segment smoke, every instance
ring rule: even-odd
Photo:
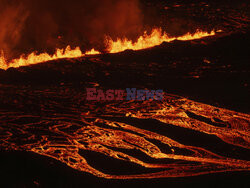
[[[23,28],[25,22],[28,16],[28,12],[26,11],[22,5],[15,2],[10,2],[6,0],[0,0],[0,50],[2,50],[9,53],[12,50],[17,46],[22,36],[21,32]]]
[[[61,48],[67,45],[78,46],[85,50],[89,49],[93,47],[103,50],[105,48],[104,43],[105,36],[109,36],[114,39],[118,37],[125,37],[135,38],[143,31],[142,22],[143,18],[141,12],[139,0],[81,0],[62,1],[60,0],[35,0],[25,0],[21,3],[17,0],[12,0],[10,4],[8,0],[0,0],[0,49],[2,49],[10,56],[17,56],[23,53],[28,53],[35,50],[40,52],[53,50],[56,48]]]

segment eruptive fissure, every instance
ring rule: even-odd
[[[193,40],[215,35],[214,31],[209,32],[205,32],[197,30],[194,34],[188,33],[182,36],[176,37],[172,37],[168,36],[166,32],[162,32],[162,28],[152,29],[151,35],[146,33],[138,38],[136,42],[128,39],[128,38],[113,40],[109,37],[107,37],[106,46],[107,44],[107,53],[116,53],[124,51],[129,49],[134,50],[139,50],[148,48],[153,47],[159,45],[164,42],[170,42],[176,40],[184,41],[187,40]],[[22,66],[26,66],[39,63],[62,58],[74,58],[81,57],[87,55],[94,55],[102,53],[96,50],[92,49],[84,53],[81,51],[80,47],[76,47],[75,49],[71,49],[69,45],[65,49],[56,49],[56,52],[52,55],[45,53],[37,54],[34,52],[28,55],[22,55],[20,58],[7,61],[4,55],[4,53],[2,50],[0,57],[0,68],[5,70],[12,67],[15,68]]]

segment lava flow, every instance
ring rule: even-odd
[[[182,36],[178,37],[169,37],[166,33],[162,33],[162,30],[158,28],[159,29],[153,29],[152,33],[149,36],[145,31],[144,35],[140,36],[134,44],[131,40],[126,38],[124,39],[117,39],[117,41],[113,41],[110,37],[107,42],[107,47],[108,45],[107,52],[110,53],[116,53],[124,51],[128,49],[135,50],[139,50],[148,48],[159,45],[164,42],[170,42],[174,40],[193,40],[215,35],[214,31],[210,32],[210,33],[197,30],[196,33],[192,34],[188,33]],[[90,50],[85,53],[84,54],[78,46],[74,49],[67,45],[66,49],[56,49],[55,54],[51,55],[47,53],[35,54],[37,53],[33,52],[25,57],[23,54],[19,59],[14,59],[10,61],[6,61],[3,51],[0,56],[0,68],[5,70],[12,67],[15,68],[22,66],[26,66],[39,63],[58,59],[63,58],[74,58],[81,57],[87,55],[91,55],[100,54],[100,52],[94,49]]]
[[[84,95],[73,91],[59,92],[56,88],[45,91],[34,90],[25,95],[28,101],[37,98],[47,98],[42,105],[44,117],[39,117],[36,113],[14,112],[1,111],[0,120],[2,133],[1,148],[29,151],[61,161],[74,169],[92,174],[98,177],[110,179],[162,178],[167,177],[185,177],[218,172],[250,170],[250,164],[247,160],[235,158],[232,151],[237,151],[237,147],[249,148],[249,133],[248,128],[250,117],[249,115],[207,105],[176,96],[166,95],[162,103],[151,101],[138,102],[132,101],[122,102],[118,104],[114,102],[100,104],[93,102],[89,102],[79,108],[74,106]],[[131,174],[123,174],[121,169],[114,174],[112,162],[116,160],[127,165]],[[223,155],[219,149],[209,147],[209,142],[213,142],[214,146],[219,146],[223,143],[232,145],[228,148],[223,148]],[[70,99],[72,102],[71,106],[60,105],[60,101]],[[98,159],[110,164],[108,168],[103,165],[96,166]],[[200,142],[189,143],[198,136]],[[17,90],[16,95],[23,95],[21,90]],[[24,102],[18,100],[19,105],[23,107]],[[12,88],[4,87],[6,93]],[[88,157],[90,152],[96,157]],[[203,119],[211,120],[205,122]],[[67,113],[70,108],[71,112]],[[181,135],[185,134],[185,138]]]

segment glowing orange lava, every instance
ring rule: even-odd
[[[188,33],[182,36],[178,37],[169,37],[164,31],[163,34],[161,29],[154,29],[150,35],[148,35],[145,31],[144,35],[139,37],[137,41],[133,43],[133,41],[126,38],[124,39],[118,39],[116,42],[111,39],[108,40],[108,44],[109,46],[108,51],[111,53],[116,53],[121,52],[128,49],[134,50],[138,50],[148,48],[159,45],[164,42],[170,42],[176,40],[183,40],[181,41],[199,39],[204,37],[216,35],[214,31],[211,31],[210,33],[197,30],[195,34]]]
[[[144,35],[140,36],[136,42],[134,43],[130,40],[126,38],[124,39],[117,39],[117,41],[114,41],[110,38],[107,42],[108,46],[107,51],[110,53],[116,53],[124,51],[128,49],[135,50],[145,49],[148,48],[159,45],[164,42],[170,42],[174,40],[192,40],[215,35],[214,31],[210,32],[210,33],[197,30],[195,34],[188,33],[183,36],[177,37],[170,37],[164,32],[159,28],[157,29],[153,29],[151,34],[144,33]],[[0,68],[5,70],[12,67],[15,68],[22,66],[26,66],[39,63],[62,58],[74,58],[81,57],[87,55],[93,55],[100,54],[100,52],[94,49],[91,50],[84,53],[80,50],[80,47],[76,47],[75,49],[71,49],[68,45],[65,49],[56,49],[56,52],[52,55],[46,53],[36,54],[36,52],[33,52],[27,56],[23,55],[20,58],[11,60],[12,61],[7,61],[5,57],[3,52],[1,52],[0,57]]]
[[[58,160],[74,169],[107,179],[145,179],[194,176],[229,171],[250,171],[250,162],[241,158],[238,154],[234,156],[235,150],[241,153],[244,149],[249,149],[249,131],[250,115],[219,108],[176,96],[166,95],[161,103],[154,101],[127,101],[119,103],[111,102],[100,105],[94,102],[87,102],[79,108],[76,104],[83,95],[79,93],[67,92],[62,96],[58,95],[59,90],[53,88],[46,91],[42,90],[17,90],[16,94],[21,96],[25,95],[28,101],[34,100],[38,96],[42,98],[47,97],[46,103],[41,110],[45,116],[41,117],[34,112],[22,112],[1,110],[0,116],[1,132],[0,147],[9,150],[21,150],[32,152]],[[0,98],[4,101],[9,100],[9,92],[13,92],[13,88],[6,86],[1,86]],[[112,170],[116,164],[114,160],[119,161],[119,163],[128,165],[129,173],[121,173],[127,167],[123,166],[115,174]],[[95,165],[98,161],[98,156],[103,157],[109,166],[107,170],[101,165]],[[74,100],[66,105],[59,102],[62,98]],[[16,105],[24,108],[27,101],[19,100]],[[231,149],[218,147],[223,142]],[[88,158],[87,153],[91,153],[96,157]],[[63,111],[58,113],[57,108]],[[139,171],[134,173],[134,168]]]
[[[3,53],[2,52],[2,56],[0,58],[0,68],[5,70],[11,67],[15,67],[14,68],[22,66],[27,66],[33,64],[35,64],[52,60],[63,58],[72,58],[84,56],[86,54],[82,53],[82,52],[79,47],[74,48],[76,49],[71,49],[70,45],[65,48],[67,49],[56,49],[56,51],[53,55],[49,55],[48,53],[35,54],[37,53],[33,52],[26,57],[23,54],[20,58],[16,59],[11,60],[13,61],[7,62],[6,60]]]
[[[93,55],[100,54],[100,52],[94,49],[90,49],[92,50],[86,52],[85,55]]]

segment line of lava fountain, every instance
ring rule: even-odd
[[[162,30],[157,28],[158,29],[153,29],[151,34],[149,35],[145,32],[144,31],[144,35],[139,37],[137,41],[134,43],[126,38],[124,39],[119,39],[116,41],[111,40],[113,39],[108,39],[108,47],[109,45],[108,51],[111,53],[116,53],[127,50],[127,49],[136,50],[144,49],[156,46],[161,44],[164,42],[170,42],[176,40],[184,41],[189,40],[193,40],[215,35],[215,31],[211,31],[210,33],[197,30],[194,34],[188,33],[182,36],[178,37],[169,37],[166,33],[162,33]]]
[[[92,55],[101,53],[93,49],[84,53],[80,50],[80,47],[76,47],[75,49],[71,49],[71,48],[72,47],[68,46],[64,49],[56,49],[56,52],[52,55],[47,54],[49,53],[42,53],[37,55],[35,52],[33,52],[26,57],[23,54],[20,58],[11,60],[10,62],[7,62],[2,51],[0,58],[0,69],[4,69],[5,70],[12,67],[15,68],[22,66],[26,66],[43,62],[59,59],[64,58],[74,58],[81,57],[87,55]]]
[[[210,33],[197,30],[196,33],[192,34],[188,33],[182,36],[178,37],[170,37],[164,32],[163,34],[161,28],[157,28],[152,30],[151,34],[148,35],[145,31],[144,35],[140,36],[137,41],[133,43],[132,40],[128,40],[127,38],[123,39],[117,39],[117,41],[114,41],[110,38],[108,39],[107,44],[108,47],[107,50],[110,53],[116,53],[124,51],[128,49],[135,50],[139,50],[148,48],[153,47],[159,45],[164,42],[170,42],[174,40],[193,40],[215,35],[214,31],[210,32]],[[16,68],[22,66],[26,66],[39,63],[58,59],[63,58],[74,58],[81,57],[87,55],[91,55],[100,54],[100,52],[93,49],[87,52],[83,53],[80,49],[80,47],[76,47],[75,49],[71,49],[68,45],[65,49],[56,49],[56,52],[52,55],[45,53],[37,54],[34,52],[26,56],[22,55],[20,58],[9,61],[6,60],[2,51],[0,57],[0,69],[6,70],[11,67]]]

